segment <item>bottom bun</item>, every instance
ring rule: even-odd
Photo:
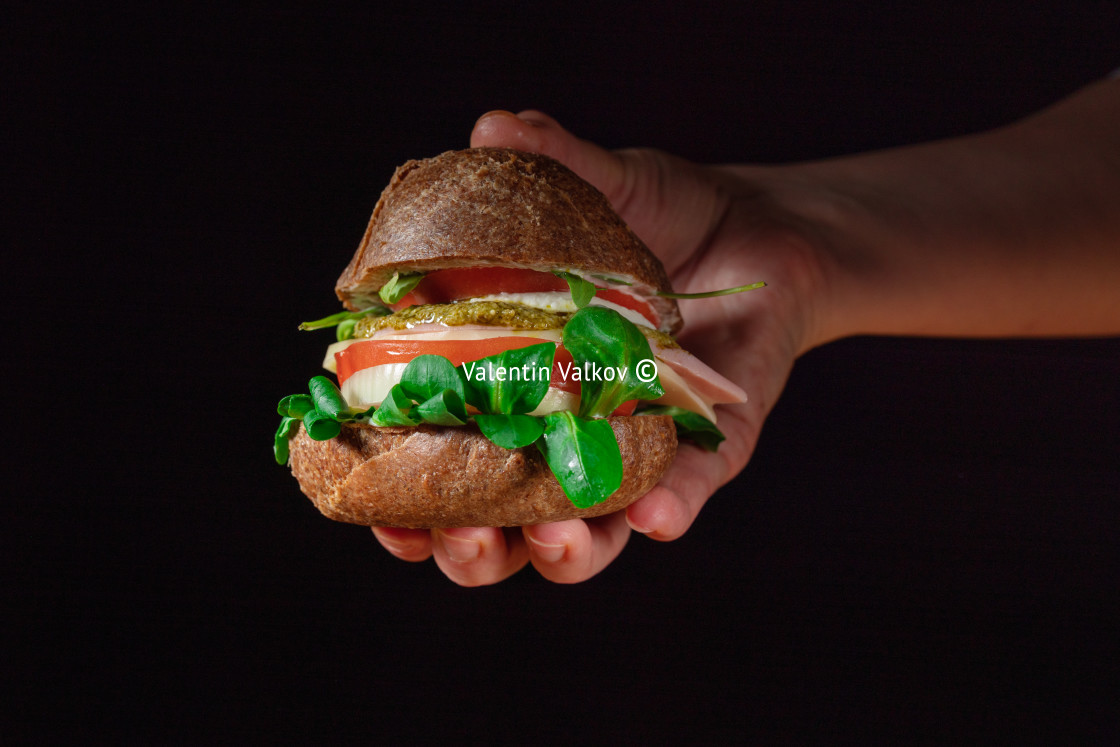
[[[675,456],[677,443],[674,423],[669,416],[610,417],[623,459],[623,483],[605,502],[584,510],[571,504],[535,446],[511,450],[493,444],[473,426],[449,427],[428,426],[379,428],[363,425],[345,425],[340,435],[328,441],[313,441],[301,427],[290,446],[292,471],[302,489],[325,516],[334,520],[370,526],[425,528],[519,526],[604,515],[626,507],[654,487]]]

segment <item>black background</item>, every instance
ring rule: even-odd
[[[701,161],[787,162],[904,144],[992,127],[1035,110],[1120,66],[1115,3],[828,4],[824,3],[551,5],[514,2],[315,11],[267,3],[105,11],[15,10],[5,24],[5,322],[15,353],[6,359],[3,723],[6,738],[262,741],[346,737],[386,743],[508,738],[553,743],[701,739],[955,741],[975,737],[1120,734],[1120,344],[1116,341],[847,340],[813,351],[800,361],[747,469],[713,499],[684,539],[664,545],[635,536],[619,560],[589,583],[556,587],[529,570],[494,588],[458,589],[429,564],[405,565],[382,552],[365,529],[322,520],[269,453],[275,401],[315,373],[325,338],[295,332],[295,323],[336,310],[332,284],[356,246],[377,196],[398,162],[465,145],[474,119],[488,109],[543,108],[577,133],[608,146],[652,145]]]

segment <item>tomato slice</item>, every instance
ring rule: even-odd
[[[450,360],[453,365],[458,366],[465,362],[476,360],[503,352],[549,341],[537,338],[518,336],[507,336],[473,340],[367,340],[354,343],[335,354],[339,384],[344,382],[357,371],[374,366],[390,363],[407,363],[419,355],[428,354],[440,355]]]
[[[489,267],[444,269],[429,272],[413,290],[392,307],[394,311],[412,305],[435,304],[502,293],[562,292],[568,289],[567,282],[551,273],[519,268]]]
[[[572,356],[562,345],[558,345],[554,361],[550,382],[550,386],[574,394],[579,394],[581,390],[579,381],[571,379],[570,375],[574,367],[574,360]]]
[[[453,268],[433,271],[427,274],[412,291],[391,307],[395,311],[414,305],[438,304],[502,293],[523,293],[568,292],[567,282],[551,273],[519,268],[489,267],[470,268]],[[596,295],[602,299],[634,311],[646,318],[654,327],[658,327],[658,316],[649,304],[620,290],[608,288],[598,288]]]
[[[638,403],[638,400],[631,400],[621,404],[617,409],[610,414],[613,416],[628,416],[632,415]]]
[[[648,320],[655,329],[659,327],[658,316],[650,304],[622,291],[606,288],[597,288],[595,296],[636,312]]]

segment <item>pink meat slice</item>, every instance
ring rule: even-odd
[[[657,347],[653,351],[657,358],[667,364],[676,372],[703,398],[713,404],[721,404],[742,403],[747,401],[747,393],[740,387],[685,350],[678,348],[665,348]]]

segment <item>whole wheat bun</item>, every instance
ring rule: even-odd
[[[509,149],[476,148],[449,152],[427,159],[410,161],[398,168],[378,201],[359,248],[336,283],[336,294],[353,311],[378,303],[378,291],[394,273],[487,265],[582,272],[621,280],[646,293],[659,314],[662,332],[677,333],[682,323],[676,301],[651,295],[655,291],[672,290],[663,265],[615,212],[604,195],[553,158]]]
[[[566,497],[536,447],[508,450],[491,443],[474,426],[452,427],[429,426],[381,428],[362,425],[344,425],[341,435],[328,441],[313,441],[302,428],[290,442],[292,470],[302,489],[325,516],[335,520],[363,525],[418,528],[492,526],[518,526],[597,516],[622,509],[652,489],[675,456],[677,443],[675,427],[669,415],[609,418],[623,455],[623,485],[606,501],[589,509],[577,509]]]
[[[677,332],[681,318],[675,301],[651,295],[655,290],[672,290],[662,265],[613,210],[603,194],[552,158],[505,149],[468,149],[405,164],[398,169],[376,205],[361,245],[335,287],[345,306],[356,310],[377,303],[379,289],[394,273],[487,265],[548,270],[572,270],[620,279],[647,293],[660,314],[662,331]],[[623,486],[603,503],[588,509],[577,509],[566,497],[537,447],[507,450],[490,442],[472,425],[457,427],[429,426],[384,428],[347,424],[338,438],[314,442],[302,428],[290,441],[290,465],[302,489],[328,518],[362,525],[420,528],[478,526],[519,526],[601,515],[622,509],[649,491],[674,459],[677,444],[675,426],[668,415],[610,418],[623,459]]]

